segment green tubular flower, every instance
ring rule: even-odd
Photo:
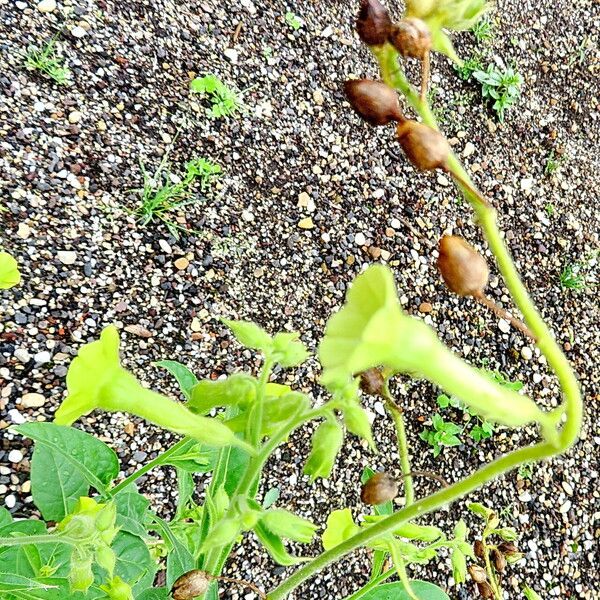
[[[419,18],[423,20],[433,29],[439,29],[443,28],[457,31],[471,29],[489,8],[490,4],[485,0],[406,0],[406,16]]]
[[[67,385],[68,395],[55,413],[55,423],[69,426],[78,418],[96,409],[129,412],[183,436],[188,436],[212,446],[236,445],[252,453],[253,449],[223,424],[214,419],[196,415],[181,404],[143,387],[132,374],[127,371],[120,365],[119,354],[119,335],[116,327],[110,325],[103,330],[98,340],[82,347],[71,365],[67,374]]]
[[[555,415],[543,413],[529,397],[501,387],[458,357],[438,340],[433,330],[423,322],[403,314],[397,296],[391,271],[383,265],[373,265],[356,279],[347,296],[346,304],[329,321],[318,353],[323,367],[322,383],[333,393],[348,386],[354,375],[378,366],[385,366],[393,371],[419,375],[438,385],[460,399],[477,414],[497,423],[512,426],[521,426],[533,422],[541,423],[549,440],[556,436]]]

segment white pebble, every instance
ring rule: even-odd
[[[16,497],[12,494],[5,498],[5,504],[8,509],[14,508],[14,507],[16,503]]]
[[[34,110],[38,112],[42,112],[46,110],[45,104],[42,102],[39,101],[34,103]]]
[[[71,265],[75,263],[76,259],[76,251],[57,251],[57,257],[60,262],[66,265]]]
[[[254,220],[254,216],[253,213],[247,210],[244,210],[242,213],[242,219],[247,222],[251,222]]]
[[[46,351],[42,351],[35,354],[34,357],[35,362],[39,364],[44,364],[50,362],[51,358],[51,356],[50,352]]]
[[[159,243],[160,248],[167,254],[171,254],[172,253],[172,249],[171,247],[166,240],[162,239],[160,239],[158,243]]]
[[[76,38],[82,38],[87,34],[86,30],[82,27],[78,25],[71,29],[71,35]]]
[[[42,12],[43,13],[48,13],[53,12],[56,8],[57,7],[56,0],[42,0],[37,6],[38,11]]]
[[[571,485],[567,481],[563,481],[562,484],[562,486],[565,491],[568,495],[573,495],[573,489]]]
[[[8,454],[8,461],[12,463],[18,463],[22,461],[23,457],[23,456],[22,452],[16,449],[12,449]]]
[[[12,409],[8,411],[8,415],[12,422],[17,425],[22,424],[26,422],[26,420],[20,412],[16,409]]]
[[[510,327],[510,323],[504,319],[500,319],[498,323],[498,326],[500,330],[504,333],[509,333],[511,328]]]
[[[360,232],[355,235],[355,244],[359,246],[362,246],[366,244],[366,238],[364,234]]]
[[[29,353],[27,349],[21,348],[19,348],[15,350],[14,355],[20,362],[25,363],[29,362],[30,358],[31,358]]]
[[[74,124],[78,123],[81,119],[83,115],[80,111],[71,111],[73,112],[69,113],[68,118],[69,123]]]
[[[533,355],[531,348],[527,346],[524,346],[521,350],[521,355],[524,360],[531,360],[531,359]]]
[[[567,513],[570,510],[571,506],[571,502],[570,500],[566,500],[561,506],[559,509],[559,512],[563,514]]]
[[[471,156],[475,151],[475,147],[473,143],[469,142],[467,142],[463,150],[462,156],[466,158],[467,157]]]
[[[31,233],[31,230],[29,226],[24,223],[20,223],[18,227],[17,234],[18,237],[22,239],[28,239]]]
[[[20,406],[24,408],[35,408],[43,406],[45,403],[45,398],[42,394],[36,393],[27,393],[22,396]]]
[[[238,62],[238,53],[235,49],[231,48],[227,48],[224,52],[225,57],[229,59],[234,64]]]

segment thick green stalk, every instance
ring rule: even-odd
[[[21,546],[43,544],[51,544],[64,543],[73,546],[80,544],[81,540],[76,540],[66,536],[62,536],[59,534],[43,534],[29,536],[23,535],[15,537],[0,537],[0,547]]]
[[[410,460],[406,432],[402,410],[397,405],[390,392],[386,382],[383,393],[387,408],[392,417],[395,426],[401,467],[403,478],[405,497],[405,505],[407,506],[413,503],[414,499],[414,487],[411,473]]]
[[[131,484],[140,477],[155,467],[164,464],[165,459],[172,455],[189,441],[189,438],[184,438],[165,451],[161,453],[138,470],[133,473],[113,488],[107,491],[107,495],[110,497],[114,496]]]
[[[266,392],[266,388],[270,375],[272,367],[272,362],[268,359],[266,359],[262,370],[258,385],[256,399],[254,405],[252,424],[250,432],[250,442],[254,447],[258,449],[261,441],[261,434],[263,422],[264,402]]]

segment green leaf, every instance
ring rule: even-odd
[[[280,537],[279,537],[270,531],[263,525],[259,521],[253,530],[273,560],[278,564],[284,566],[291,566],[311,559],[310,558],[296,557],[289,554],[286,549]]]
[[[136,600],[168,600],[169,594],[167,588],[164,587],[160,588],[151,588],[146,590],[137,596]]]
[[[309,543],[312,539],[318,527],[311,522],[292,513],[283,509],[272,509],[264,513],[260,522],[266,526],[271,532],[278,536],[302,543]]]
[[[466,506],[470,511],[484,519],[484,520],[488,521],[496,514],[493,510],[480,503],[470,503]]]
[[[114,498],[117,510],[116,524],[122,531],[127,532],[142,538],[145,538],[147,534],[147,529],[145,525],[148,519],[148,515],[149,501],[129,485],[126,489],[117,494]]]
[[[49,423],[41,422],[24,424],[14,428],[19,434],[32,439],[36,442],[31,465],[32,495],[45,520],[60,521],[71,511],[80,496],[87,496],[90,486],[105,495],[109,483],[117,477],[119,470],[119,465],[116,453],[101,441],[86,433],[76,429]]]
[[[194,439],[188,439],[186,443],[179,448],[172,454],[168,455],[161,464],[166,465],[170,465],[184,470],[190,473],[204,473],[212,471],[215,466],[218,454],[215,448],[208,447]]]
[[[328,550],[342,543],[360,531],[360,527],[355,524],[350,509],[348,508],[334,511],[328,516],[326,528],[322,535],[322,541],[324,549]]]
[[[126,532],[119,532],[113,542],[112,547],[117,557],[115,572],[122,580],[130,584],[133,588],[134,596],[140,591],[147,589],[153,582],[157,570],[157,566],[150,553],[144,541],[139,537]]]
[[[541,596],[538,595],[533,589],[528,586],[525,586],[522,591],[525,596],[527,600],[542,600]]]
[[[195,568],[195,562],[194,558],[187,548],[177,541],[177,544],[173,550],[167,555],[166,586],[170,589],[175,581],[183,574]]]
[[[165,369],[175,377],[184,396],[189,400],[191,396],[192,389],[198,382],[196,376],[184,365],[176,361],[168,360],[163,360],[153,363],[154,365]]]
[[[267,352],[271,350],[273,346],[273,340],[269,334],[263,329],[254,323],[245,321],[238,321],[222,319],[223,323],[230,328],[239,342],[245,347],[260,350]]]
[[[281,332],[276,334],[273,340],[273,360],[278,364],[285,368],[297,366],[304,362],[310,356],[301,340],[300,342],[298,333],[291,333]]]
[[[280,493],[280,489],[277,487],[275,487],[270,489],[265,493],[262,504],[262,509],[267,509],[275,503],[279,499]]]
[[[445,55],[453,61],[460,67],[464,64],[456,52],[449,36],[440,29],[436,30],[432,31],[432,49]]]
[[[368,442],[372,449],[376,449],[375,443],[373,439],[371,427],[366,411],[356,403],[350,402],[343,407],[343,411],[344,423],[350,432],[364,439]]]
[[[0,528],[1,528],[13,522],[13,519],[11,514],[6,508],[2,507],[0,507]]]
[[[224,379],[214,381],[210,380],[202,380],[197,383],[191,391],[191,396],[187,405],[189,409],[198,414],[206,414],[212,409],[216,407],[238,406],[239,405],[245,406],[253,402],[256,396],[256,391],[257,383],[256,379],[246,374],[234,374]]]
[[[406,592],[404,586],[399,582],[395,582],[378,586],[363,596],[361,600],[411,600],[411,596]],[[418,580],[410,582],[411,588],[419,600],[450,600],[449,596],[439,587],[431,583]]]
[[[21,277],[16,260],[11,255],[6,252],[0,252],[0,289],[8,289],[19,284],[21,280]]]
[[[312,447],[304,468],[304,473],[310,476],[312,482],[319,477],[326,478],[330,476],[332,470],[339,451],[343,443],[344,437],[344,430],[336,420],[322,422],[315,431],[312,437]]]

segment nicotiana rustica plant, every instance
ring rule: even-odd
[[[362,1],[357,24],[360,37],[371,49],[381,69],[381,81],[352,81],[345,88],[353,108],[372,126],[396,125],[396,136],[408,159],[420,170],[442,170],[452,176],[470,204],[524,322],[511,317],[512,324],[536,343],[558,378],[564,396],[559,407],[547,412],[532,398],[469,365],[441,342],[432,328],[402,311],[391,270],[375,264],[355,279],[342,308],[328,322],[318,352],[328,401],[315,407],[308,396],[271,380],[273,370],[292,369],[307,360],[308,353],[296,333],[280,332],[273,336],[251,322],[225,321],[241,344],[262,354],[263,362],[260,374],[238,373],[216,380],[202,380],[180,363],[169,360],[156,363],[177,378],[183,403],[146,388],[119,363],[119,331],[111,325],[96,340],[82,347],[67,374],[67,394],[52,422],[27,422],[13,429],[36,443],[31,463],[32,497],[44,520],[14,520],[5,508],[0,510],[0,589],[3,598],[13,599],[217,600],[219,586],[238,587],[238,595],[250,592],[269,600],[283,600],[319,571],[357,549],[367,548],[371,562],[369,581],[345,600],[449,600],[448,593],[432,583],[410,579],[411,566],[435,560],[439,552],[449,553],[455,585],[467,583],[483,598],[503,599],[502,580],[511,563],[520,558],[514,529],[502,526],[495,510],[478,503],[468,507],[484,521],[481,536],[473,541],[462,518],[450,531],[419,522],[419,518],[458,500],[507,471],[566,452],[576,440],[581,427],[582,403],[575,374],[530,299],[498,230],[493,205],[479,193],[441,133],[426,99],[429,51],[441,51],[458,60],[445,31],[471,27],[486,6],[478,0],[432,0],[408,3],[405,17],[396,24],[378,0]],[[442,483],[438,492],[418,497],[416,490],[402,410],[390,393],[389,380],[400,374],[430,381],[481,422],[513,428],[536,426],[540,441],[509,452],[461,480]],[[316,421],[311,450],[304,463],[306,482],[330,476],[347,435],[359,436],[375,449],[370,423],[361,404],[362,393],[380,396],[396,429],[402,481],[385,472],[363,471],[360,497],[365,509],[359,519],[348,508],[332,511],[325,523],[316,523],[277,506],[278,490],[261,490],[261,472],[274,452],[298,427]],[[116,453],[101,441],[71,425],[82,416],[99,409],[134,414],[180,436],[180,440],[124,479],[120,479]],[[505,315],[484,293],[489,272],[486,262],[467,241],[449,235],[441,239],[438,266],[448,289]],[[221,576],[231,551],[251,531],[276,563],[299,567],[271,590],[261,590],[255,582]],[[169,519],[161,518],[137,488],[138,479],[155,467],[169,465],[177,471],[178,501]],[[423,61],[421,91],[410,85],[403,68],[405,57]],[[315,557],[289,551],[287,540],[306,545],[319,533],[324,552]],[[211,474],[200,503],[195,492],[193,473]],[[537,593],[525,586],[523,596],[535,600]],[[403,500],[400,510],[391,502],[401,493]]]

